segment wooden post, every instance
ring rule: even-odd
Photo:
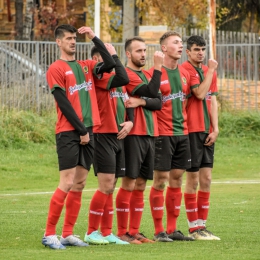
[[[216,59],[216,18],[216,0],[208,0],[209,8],[209,38],[210,54],[210,58]]]

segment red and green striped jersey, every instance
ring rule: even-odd
[[[104,73],[101,79],[94,78],[95,85],[99,111],[100,115],[101,123],[100,125],[93,128],[93,133],[118,133],[121,129],[120,123],[125,122],[126,116],[125,103],[127,99],[129,99],[128,95],[124,86],[110,89],[111,83],[115,74],[113,73]]]
[[[142,107],[138,107],[134,109],[134,125],[132,129],[129,134],[130,135],[139,135],[158,136],[158,125],[157,121],[156,112],[154,111],[149,110]],[[126,85],[126,89],[129,95],[140,98],[139,96],[135,95],[135,91],[143,85],[148,84],[152,77],[152,74],[145,70],[139,71],[135,71],[127,67],[126,66],[126,71],[128,75],[130,82]],[[147,98],[145,97],[141,97],[142,98]]]
[[[89,60],[81,61],[68,61],[58,60],[51,64],[47,72],[47,81],[49,86],[52,92],[56,88],[60,88],[65,91],[67,97],[79,118],[84,124],[87,127],[95,126],[100,124],[100,120],[94,84],[94,80],[93,76],[95,69],[96,61]],[[56,133],[75,130],[74,128],[62,113],[57,104],[56,103],[57,114]]]
[[[180,66],[173,70],[167,68],[163,66],[162,71],[161,79],[160,90],[162,94],[162,109],[157,111],[156,112],[158,121],[159,133],[160,136],[176,136],[187,135],[188,133],[186,108],[187,98],[190,94],[190,77],[188,72]],[[152,72],[154,68],[150,68],[150,72]]]
[[[213,77],[209,90],[206,95],[206,97],[202,100],[197,99],[193,94],[189,97],[187,107],[188,122],[188,126],[189,132],[201,132],[208,133],[212,132],[212,127],[210,118],[211,106],[211,96],[218,95],[217,80],[217,76],[215,71]],[[201,68],[194,67],[190,62],[186,61],[181,65],[189,72],[191,79],[191,90],[199,86],[204,79],[208,71],[208,67],[202,64]]]

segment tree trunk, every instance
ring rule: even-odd
[[[33,25],[33,15],[35,4],[34,5],[34,0],[26,0],[26,9],[24,18],[23,33],[23,40],[31,40],[31,37]]]
[[[15,0],[15,29],[16,33],[15,36],[15,40],[22,40],[23,36],[23,0]]]

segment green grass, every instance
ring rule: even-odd
[[[241,130],[241,122],[249,116],[225,114],[226,118],[220,122],[221,133],[216,146],[215,161],[211,198],[211,206],[208,221],[209,230],[221,237],[221,241],[204,241],[163,243],[123,246],[114,245],[100,246],[91,246],[87,248],[72,248],[62,251],[45,248],[41,245],[41,238],[44,232],[49,202],[52,193],[56,187],[59,179],[57,160],[54,141],[53,130],[55,118],[51,115],[40,117],[30,114],[18,114],[14,113],[7,116],[3,115],[0,124],[0,133],[6,133],[7,136],[0,135],[0,142],[5,139],[4,144],[0,146],[0,207],[1,211],[0,218],[0,259],[102,259],[159,259],[259,259],[260,252],[259,245],[259,221],[260,209],[259,205],[260,197],[260,172],[259,161],[260,151],[259,128],[254,126],[258,124],[258,114],[252,115],[254,123],[246,119],[245,130]],[[97,186],[97,181],[91,170],[88,178],[86,188],[83,194],[82,208],[75,229],[75,233],[83,237],[87,227],[87,212],[90,199]],[[141,226],[141,230],[151,239],[153,235],[153,225],[148,202],[149,187],[145,193],[145,208]],[[178,222],[178,228],[187,234],[187,223],[183,204]],[[57,228],[60,235],[63,220],[63,215]],[[17,122],[22,122],[22,131],[16,126]],[[35,138],[34,131],[44,133]],[[13,140],[8,144],[9,137]],[[253,179],[255,183],[248,182]],[[33,122],[34,128],[30,126]],[[148,182],[148,187],[152,183]]]

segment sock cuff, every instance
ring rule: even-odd
[[[143,198],[144,191],[138,190],[133,190],[132,193],[132,197],[139,198]]]
[[[181,193],[181,188],[173,188],[168,186],[167,189],[168,192],[175,193]]]
[[[56,195],[54,196],[61,199],[65,199],[67,197],[68,193],[63,191],[59,188],[57,188],[54,193]]]
[[[205,199],[209,199],[210,195],[210,192],[204,192],[200,190],[198,192],[198,197],[205,198]]]
[[[155,189],[152,185],[151,189],[151,193],[152,191],[154,194],[158,193],[156,194],[161,195],[164,191],[165,190],[161,190]]]
[[[79,191],[69,191],[68,195],[69,193],[69,195],[74,197],[75,198],[81,198],[82,196],[82,191],[77,192]]]
[[[189,199],[196,199],[196,193],[184,193],[184,198]]]

